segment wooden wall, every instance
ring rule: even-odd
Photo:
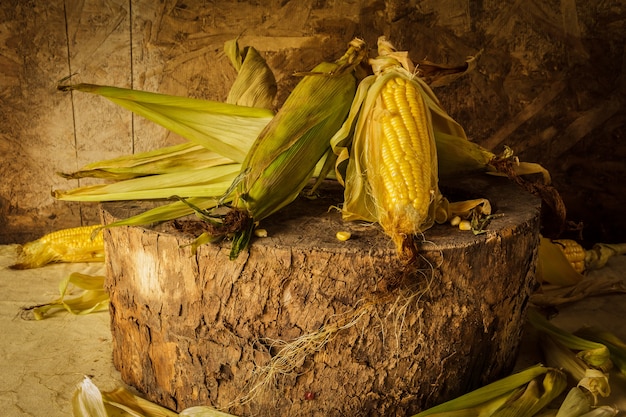
[[[278,105],[294,83],[291,72],[310,68],[322,59],[335,59],[352,37],[360,36],[373,46],[377,37],[384,34],[400,48],[409,50],[413,58],[452,64],[462,63],[466,56],[480,54],[479,69],[452,85],[435,90],[450,113],[462,123],[473,140],[499,152],[506,143],[524,159],[547,165],[567,203],[570,220],[585,222],[585,238],[592,241],[626,241],[625,198],[626,116],[623,97],[626,90],[626,6],[622,0],[520,0],[503,2],[498,0],[358,0],[248,1],[158,0],[4,0],[0,6],[0,243],[21,242],[50,230],[98,221],[95,205],[57,202],[49,195],[52,189],[77,187],[78,181],[69,182],[55,175],[56,171],[70,171],[92,161],[180,142],[180,138],[98,97],[80,93],[60,93],[54,89],[60,80],[72,74],[72,82],[87,82],[211,99],[223,99],[235,74],[221,52],[224,41],[241,35],[241,43],[256,46],[276,72],[280,88]]]

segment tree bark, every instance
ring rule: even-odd
[[[501,216],[493,219],[485,234],[476,235],[442,224],[425,231],[419,263],[407,267],[396,259],[394,246],[377,226],[342,222],[340,213],[328,207],[341,203],[341,190],[329,184],[315,201],[301,198],[261,224],[270,236],[256,239],[249,250],[234,261],[228,260],[229,242],[201,246],[193,256],[188,245],[194,237],[178,227],[200,224],[195,220],[181,220],[149,228],[125,227],[106,229],[107,287],[110,293],[114,362],[124,379],[154,401],[178,411],[200,403],[216,406],[238,415],[340,416],[407,415],[462,394],[512,371],[524,322],[527,302],[533,287],[539,231],[540,201],[502,179],[483,176],[462,181],[452,187],[441,187],[451,200],[486,196]],[[144,203],[104,203],[103,222],[108,223],[145,209]],[[343,243],[334,236],[341,230],[351,231],[353,237]]]

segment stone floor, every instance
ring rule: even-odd
[[[101,390],[109,390],[123,384],[118,373],[113,367],[111,357],[111,338],[108,313],[104,312],[81,316],[59,313],[43,321],[25,320],[19,308],[53,300],[58,294],[58,282],[72,272],[80,272],[93,275],[101,275],[105,272],[102,264],[57,264],[34,270],[14,271],[5,268],[15,261],[15,245],[0,246],[0,363],[0,408],[2,416],[13,417],[39,416],[58,417],[71,415],[71,398],[75,387],[87,374]],[[568,330],[572,331],[586,325],[600,326],[626,340],[626,293],[588,298],[562,308],[553,322]],[[626,378],[613,373],[611,377],[612,395],[603,402],[615,405],[626,411]],[[541,361],[537,346],[525,337],[518,361],[519,368]],[[604,269],[593,273],[620,277],[626,279],[626,255],[612,259]]]

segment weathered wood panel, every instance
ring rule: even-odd
[[[259,48],[277,74],[280,88],[277,106],[297,80],[288,75],[294,70],[308,69],[321,59],[334,59],[353,36],[364,37],[371,45],[383,33],[400,48],[409,50],[413,58],[453,64],[480,53],[479,69],[453,84],[436,90],[446,108],[465,126],[471,138],[499,152],[505,144],[511,146],[523,159],[536,161],[548,166],[567,203],[571,220],[585,222],[588,240],[620,240],[626,231],[622,207],[626,204],[623,160],[626,155],[624,96],[626,89],[626,9],[620,0],[577,1],[573,0],[501,2],[497,1],[441,0],[406,1],[386,0],[255,2],[204,1],[86,0],[71,2],[33,0],[29,2],[10,0],[0,4],[0,176],[0,241],[18,241],[50,229],[96,220],[95,212],[90,206],[55,202],[49,195],[51,189],[78,185],[56,177],[54,171],[71,169],[95,159],[150,149],[181,141],[159,127],[128,114],[104,100],[84,94],[64,94],[54,91],[57,81],[73,73],[73,81],[92,82],[204,98],[223,99],[235,74],[220,51],[225,40],[241,35],[241,42]]]

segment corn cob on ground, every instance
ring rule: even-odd
[[[63,229],[49,233],[34,241],[26,243],[21,247],[18,262],[10,267],[13,269],[27,269],[40,267],[50,263],[59,262],[102,262],[104,259],[104,250],[103,235],[100,224],[91,226],[85,226]]]
[[[574,240],[568,239],[556,239],[551,241],[558,246],[561,250],[570,264],[571,264],[575,271],[582,274],[585,270],[585,250],[579,243]]]

